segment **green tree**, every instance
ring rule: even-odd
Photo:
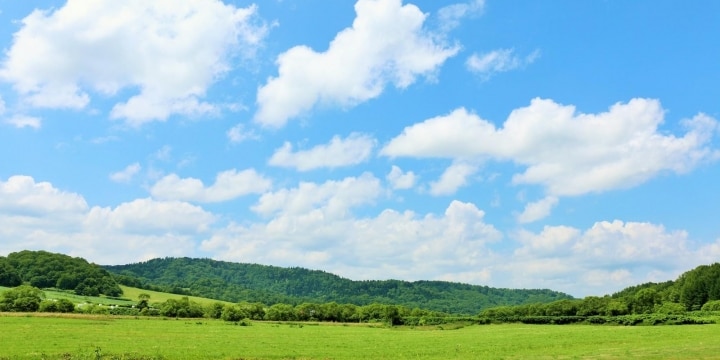
[[[74,312],[75,306],[70,300],[66,299],[49,299],[40,302],[39,309],[38,311],[43,312],[69,313]]]
[[[144,309],[149,307],[149,305],[150,295],[146,293],[140,293],[138,296],[138,302],[135,306],[141,311]]]
[[[205,309],[205,317],[211,318],[214,319],[220,319],[225,306],[223,303],[219,302],[214,302],[214,303],[207,305]]]
[[[587,296],[589,297],[584,298],[580,304],[577,311],[577,315],[584,316],[588,316],[603,315],[606,313],[606,309],[609,298],[605,297]]]
[[[605,315],[610,316],[615,316],[626,315],[630,312],[626,302],[620,299],[612,299],[607,303]]]
[[[226,305],[223,310],[221,316],[222,320],[236,322],[244,319],[249,318],[249,314],[243,309],[238,305]]]
[[[0,286],[11,287],[15,287],[21,285],[22,281],[17,270],[10,265],[5,258],[0,258]]]
[[[22,285],[6,291],[0,295],[0,311],[27,312],[34,312],[38,310],[41,302],[44,297],[43,291],[37,288],[27,285]]]
[[[660,295],[654,288],[644,288],[637,292],[634,297],[632,301],[632,312],[636,314],[641,314],[652,313],[654,310],[656,305],[660,304],[661,300]]]
[[[272,305],[268,308],[265,314],[265,319],[273,321],[292,321],[296,320],[294,308],[292,305],[280,303]]]
[[[671,302],[665,302],[655,306],[654,313],[665,314],[676,314],[674,315],[682,314],[686,312],[685,306],[683,304]]]

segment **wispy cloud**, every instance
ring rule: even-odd
[[[466,64],[467,69],[472,72],[479,75],[484,79],[488,79],[497,73],[510,71],[524,67],[532,63],[540,57],[540,51],[536,50],[524,57],[515,55],[514,49],[499,49],[488,53],[480,54],[474,53],[467,59]]]
[[[136,162],[127,166],[127,167],[120,171],[110,174],[110,179],[115,182],[123,183],[127,183],[131,181],[134,177],[142,168],[140,164]]]
[[[6,123],[19,128],[24,128],[26,127],[35,129],[39,129],[41,126],[41,119],[36,117],[29,116],[23,115],[18,115],[10,118],[6,120]]]

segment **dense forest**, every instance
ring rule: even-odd
[[[455,314],[476,314],[481,310],[496,306],[551,302],[560,299],[572,299],[569,295],[549,290],[529,290],[503,289],[439,281],[421,281],[411,282],[395,280],[353,281],[326,272],[301,268],[286,268],[253,264],[232,263],[207,259],[175,258],[163,258],[134,264],[103,267],[115,275],[118,282],[130,286],[236,302],[242,301],[259,302],[270,305],[281,303],[295,305],[307,302],[323,303],[332,302],[359,305],[378,303],[425,309]]]
[[[96,296],[101,294],[111,296],[118,296],[123,293],[114,278],[109,272],[98,265],[89,263],[81,258],[74,258],[66,255],[52,253],[44,251],[22,251],[10,254],[6,257],[0,257],[0,286],[14,287],[25,283],[37,288],[55,288],[65,290],[73,290],[77,295]]]

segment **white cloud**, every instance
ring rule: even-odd
[[[537,50],[523,58],[516,56],[513,49],[499,49],[483,54],[474,53],[466,60],[466,67],[472,72],[481,75],[485,80],[496,73],[509,71],[524,67],[534,62],[540,56],[540,52]]]
[[[197,256],[198,250],[218,259],[321,269],[355,279],[386,279],[463,281],[492,286],[515,288],[547,288],[569,292],[576,296],[607,294],[638,283],[675,279],[680,273],[715,260],[720,252],[720,239],[713,244],[699,245],[691,241],[687,232],[668,230],[662,225],[643,222],[601,221],[584,230],[566,226],[546,226],[538,233],[522,230],[509,234],[510,241],[501,241],[503,234],[485,220],[485,213],[470,202],[451,201],[442,214],[422,214],[385,209],[374,215],[355,216],[352,210],[373,202],[383,195],[380,181],[369,174],[319,184],[301,183],[297,187],[268,193],[259,200],[253,209],[268,218],[264,221],[217,225],[218,216],[186,202],[137,199],[109,207],[89,206],[81,195],[61,190],[46,182],[37,182],[28,176],[13,176],[0,184],[0,254],[27,249],[39,249],[81,256],[101,264],[122,264],[161,256]]]
[[[27,176],[17,175],[11,177],[5,182],[0,181],[0,213],[27,215],[70,213],[86,210],[88,206],[84,199],[79,195],[72,193],[64,192],[54,187],[49,182],[35,182],[34,178]]]
[[[172,156],[172,147],[168,145],[164,145],[153,154],[152,157],[158,160],[167,162],[171,160]]]
[[[483,11],[485,4],[485,0],[472,0],[468,2],[452,4],[444,7],[438,10],[437,16],[440,23],[440,28],[444,33],[458,27],[462,19],[471,15],[480,13]]]
[[[300,171],[306,171],[324,167],[331,168],[355,165],[367,160],[371,154],[376,142],[370,135],[354,133],[343,139],[338,136],[334,136],[328,144],[316,146],[308,150],[293,152],[291,143],[287,142],[281,147],[276,150],[269,161],[270,165],[295,168]]]
[[[414,172],[410,171],[406,172],[403,172],[402,169],[397,166],[393,165],[390,172],[386,177],[390,184],[393,189],[410,189],[415,185],[417,177]]]
[[[110,174],[109,178],[115,182],[126,183],[130,182],[133,178],[141,169],[140,164],[136,162],[127,166],[127,167],[120,171]]]
[[[266,84],[259,89],[257,95],[258,110],[254,120],[266,126],[281,127],[290,119],[309,111],[318,104],[347,107],[378,97],[389,83],[400,88],[405,88],[415,82],[417,77],[430,75],[440,67],[444,61],[458,52],[460,48],[439,43],[434,36],[423,29],[426,16],[414,4],[403,5],[401,0],[358,0],[355,6],[356,16],[352,26],[341,31],[330,44],[327,51],[319,53],[306,46],[295,46],[277,57],[278,76],[269,78]]]
[[[380,152],[385,156],[438,157],[464,159],[474,158],[481,159],[491,158],[500,161],[509,161],[526,166],[526,171],[513,175],[513,184],[542,184],[550,196],[566,196],[633,187],[665,172],[683,173],[691,170],[702,162],[718,159],[718,151],[711,148],[711,140],[718,126],[718,121],[702,114],[683,122],[687,131],[681,138],[658,130],[664,118],[664,111],[657,100],[637,99],[611,106],[607,112],[596,114],[576,113],[575,107],[560,105],[550,100],[534,99],[529,106],[514,110],[499,130],[493,124],[461,108],[447,115],[433,118],[405,128],[401,134],[390,141]]]
[[[505,282],[515,287],[544,287],[570,292],[577,296],[609,294],[629,286],[650,281],[662,281],[675,279],[679,274],[707,261],[701,258],[704,247],[694,248],[685,231],[668,231],[661,225],[639,222],[624,222],[616,220],[611,222],[602,221],[583,231],[569,226],[546,226],[538,235],[524,230],[513,235],[522,245],[514,250],[514,256],[504,264],[499,264],[492,269],[499,273],[507,272]]]
[[[348,177],[340,181],[329,180],[322,184],[318,184],[310,182],[301,182],[295,189],[282,189],[278,191],[263,194],[256,205],[252,207],[253,211],[266,216],[277,214],[301,214],[310,212],[315,208],[322,209],[324,216],[330,216],[334,218],[346,216],[351,208],[361,205],[372,203],[381,193],[380,181],[369,173],[365,173],[358,177]]]
[[[210,224],[214,222],[215,216],[199,207],[180,201],[158,201],[151,199],[138,199],[120,205],[114,208],[102,207],[93,207],[88,214],[85,225],[89,230],[100,232],[104,231],[119,232],[142,235],[161,235],[168,232],[187,233],[197,233],[207,231]]]
[[[176,201],[165,202],[148,199],[138,199],[113,207],[89,207],[84,198],[79,194],[63,191],[46,182],[37,182],[30,176],[12,176],[5,182],[0,181],[0,239],[0,254],[28,249],[54,251],[87,258],[91,261],[104,264],[119,264],[133,262],[159,256],[192,256],[195,247],[194,241],[205,233],[215,221],[215,216],[196,206]]]
[[[0,77],[11,84],[28,104],[35,107],[81,109],[86,108],[91,100],[91,91],[107,96],[115,96],[122,89],[139,89],[139,93],[113,107],[111,116],[135,125],[155,120],[165,120],[173,114],[190,115],[206,114],[217,111],[216,105],[202,101],[208,88],[231,67],[231,59],[237,54],[242,53],[249,56],[260,43],[267,32],[267,27],[258,23],[255,6],[240,8],[214,0],[198,0],[179,3],[171,0],[146,1],[132,0],[119,2],[71,0],[56,10],[36,10],[22,20],[20,30],[15,33],[0,73]]]
[[[226,134],[229,140],[234,143],[238,143],[242,142],[246,140],[256,140],[260,137],[251,130],[246,130],[244,124],[237,124],[226,132]]]
[[[6,120],[6,123],[19,128],[29,127],[35,129],[39,129],[41,126],[41,119],[36,117],[29,116],[23,115],[16,115]]]
[[[469,177],[475,174],[478,170],[478,166],[462,161],[455,161],[446,169],[438,180],[430,183],[430,194],[437,196],[454,194],[460,187],[467,185]]]
[[[484,213],[471,204],[453,201],[441,215],[420,215],[409,211],[402,213],[392,210],[385,210],[375,217],[361,218],[327,216],[328,207],[306,208],[300,211],[278,213],[266,223],[258,223],[247,226],[232,224],[203,243],[202,249],[215,253],[218,258],[234,261],[255,261],[290,266],[304,266],[312,268],[319,268],[356,279],[384,279],[388,278],[419,279],[440,278],[456,271],[471,272],[491,261],[492,256],[486,245],[500,240],[501,235],[496,229],[483,221]]]
[[[151,188],[150,192],[154,198],[166,200],[178,200],[200,202],[221,202],[231,200],[244,195],[261,193],[267,190],[272,186],[272,182],[256,172],[254,169],[250,169],[239,171],[233,169],[218,173],[213,185],[206,187],[201,180],[193,178],[181,178],[174,174],[167,175],[161,179]]]
[[[527,204],[523,212],[519,214],[517,218],[518,222],[523,223],[531,223],[546,217],[550,214],[552,209],[556,206],[558,202],[558,198],[554,196],[548,196],[540,200]]]

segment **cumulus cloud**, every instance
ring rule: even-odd
[[[437,181],[430,183],[430,194],[437,196],[454,194],[460,187],[467,185],[469,177],[473,175],[477,172],[478,168],[476,165],[461,161],[454,161],[443,173]]]
[[[416,183],[417,177],[414,172],[411,171],[405,172],[397,166],[393,165],[390,172],[386,177],[388,181],[393,189],[409,189],[413,187]]]
[[[205,211],[200,207],[179,201],[158,201],[149,198],[134,200],[120,205],[114,208],[104,207],[93,207],[88,214],[85,225],[89,230],[98,231],[107,230],[113,232],[121,232],[144,235],[154,234],[161,235],[169,231],[181,233],[195,233],[207,231],[209,226],[214,220],[214,215]]]
[[[112,181],[122,183],[127,183],[131,181],[134,177],[134,176],[138,174],[142,167],[137,162],[127,166],[127,167],[120,171],[112,173],[109,177]]]
[[[496,73],[509,71],[524,67],[532,63],[538,58],[541,53],[537,50],[524,57],[520,57],[514,54],[514,49],[500,49],[482,54],[473,53],[466,61],[466,66],[468,70],[479,75],[485,79],[487,79]]]
[[[268,28],[258,20],[256,7],[239,8],[216,0],[199,0],[180,3],[168,0],[153,1],[131,0],[119,2],[70,0],[62,7],[52,10],[36,10],[22,20],[20,30],[14,34],[13,41],[0,70],[0,77],[11,84],[26,103],[34,107],[80,109],[88,107],[93,92],[110,97],[125,89],[139,89],[139,93],[124,102],[118,102],[111,111],[111,116],[136,126],[154,120],[165,120],[173,114],[196,115],[217,112],[217,106],[202,100],[207,90],[216,80],[230,69],[230,60],[237,54],[249,55],[259,46]]]
[[[600,221],[585,229],[563,226],[546,226],[538,232],[521,230],[504,235],[485,220],[485,212],[468,202],[451,201],[441,214],[386,209],[374,214],[356,215],[356,210],[378,199],[383,193],[380,181],[369,174],[321,183],[300,183],[297,187],[268,192],[252,208],[266,219],[218,225],[217,216],[196,205],[176,200],[137,199],[109,207],[89,206],[81,195],[61,190],[46,182],[36,182],[32,177],[14,176],[0,183],[0,248],[0,254],[27,249],[57,251],[104,264],[122,264],[162,256],[195,256],[199,250],[218,259],[321,269],[355,279],[448,280],[511,288],[547,288],[569,292],[576,296],[607,294],[638,283],[669,280],[698,265],[714,261],[720,253],[720,239],[712,244],[696,245],[683,230],[668,230],[663,225],[644,222]]]
[[[272,182],[256,172],[254,169],[247,169],[242,171],[238,171],[233,169],[221,172],[217,174],[214,184],[206,187],[201,180],[193,178],[181,178],[175,174],[171,174],[164,177],[157,182],[153,186],[150,191],[154,198],[165,200],[178,200],[198,202],[221,202],[231,200],[244,195],[261,193],[268,190],[272,186]]]
[[[597,222],[588,229],[582,230],[567,226],[546,226],[538,234],[523,230],[511,236],[522,244],[515,249],[513,258],[506,264],[494,268],[495,272],[507,271],[506,281],[520,287],[539,286],[572,292],[575,296],[602,295],[621,290],[625,287],[651,281],[662,281],[675,279],[679,274],[703,263],[700,255],[704,251],[702,247],[693,247],[686,231],[667,231],[663,225],[641,222],[625,222],[616,220]]]
[[[306,171],[324,167],[333,168],[354,165],[361,163],[369,158],[371,154],[376,142],[374,138],[364,134],[354,133],[343,139],[338,136],[334,136],[328,144],[316,146],[308,150],[301,150],[294,152],[290,143],[286,142],[282,147],[278,148],[269,160],[270,165],[285,167],[291,167],[301,171]]]
[[[535,202],[528,203],[522,213],[518,215],[517,220],[521,223],[531,223],[546,217],[551,213],[552,208],[556,206],[558,202],[558,198],[554,196],[549,196]]]
[[[281,127],[290,119],[309,111],[317,104],[347,107],[375,98],[390,84],[398,88],[405,88],[415,82],[418,77],[432,74],[450,57],[459,51],[459,46],[449,46],[441,43],[423,28],[426,17],[414,4],[402,4],[402,0],[358,0],[355,6],[356,16],[352,26],[338,33],[325,52],[317,52],[306,46],[295,46],[277,57],[278,76],[269,78],[266,84],[259,89],[257,95],[258,110],[254,117],[255,121],[266,126]]]
[[[266,216],[277,214],[299,214],[313,212],[312,209],[318,208],[322,209],[323,216],[330,216],[334,218],[346,216],[351,208],[361,205],[372,203],[383,191],[379,180],[369,173],[365,173],[358,177],[348,177],[340,181],[330,180],[322,184],[318,184],[310,182],[302,182],[294,189],[282,189],[278,191],[266,193],[262,195],[257,204],[252,207],[253,211]]]
[[[27,127],[35,129],[39,129],[42,123],[40,118],[30,116],[22,115],[17,115],[10,118],[5,121],[6,123],[18,128],[23,128]]]
[[[357,218],[346,216],[329,221],[326,215],[327,207],[308,208],[301,212],[284,212],[278,214],[266,223],[258,223],[248,226],[232,224],[201,244],[204,250],[218,254],[219,258],[234,261],[255,261],[285,265],[298,265],[313,268],[321,268],[344,276],[367,279],[399,278],[416,280],[441,277],[458,269],[474,270],[489,262],[491,255],[486,245],[498,241],[502,236],[494,227],[483,222],[484,213],[471,204],[453,201],[441,215],[385,210],[375,217]]]
[[[381,150],[381,154],[392,157],[406,156],[463,159],[473,158],[482,159],[490,158],[499,161],[510,161],[526,167],[526,171],[513,175],[513,183],[543,185],[550,196],[568,196],[633,187],[665,172],[685,173],[703,162],[717,159],[718,151],[711,148],[711,141],[719,122],[702,113],[683,123],[687,131],[681,136],[672,135],[658,129],[664,118],[664,112],[658,100],[636,99],[611,106],[607,112],[592,114],[577,113],[574,106],[559,105],[551,100],[533,99],[529,106],[512,111],[501,129],[461,107],[447,115],[439,116],[407,127]]]
[[[12,176],[6,182],[0,181],[0,238],[4,239],[0,246],[0,254],[27,249],[55,251],[76,256],[81,256],[98,263],[109,264],[127,263],[159,256],[187,256],[192,254],[197,237],[203,235],[215,221],[215,216],[196,206],[178,201],[157,201],[150,199],[138,199],[112,207],[89,206],[81,195],[58,189],[48,182],[37,182],[30,176]]]

